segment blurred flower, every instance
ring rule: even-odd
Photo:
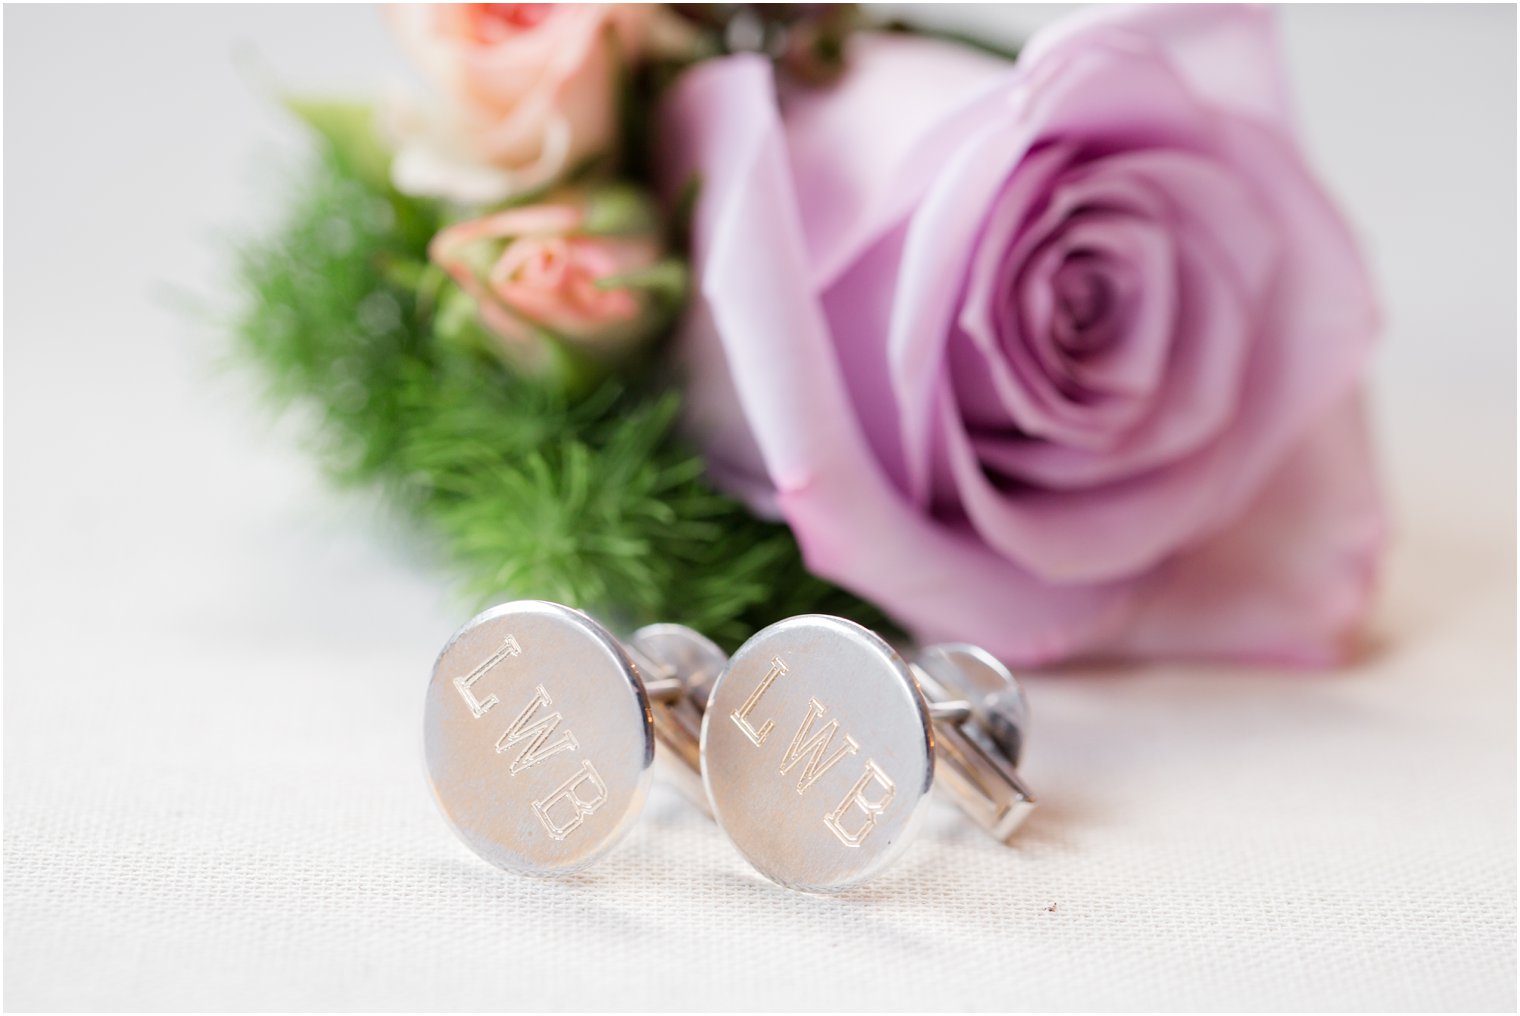
[[[858,4],[838,3],[791,4],[785,3],[746,3],[742,4],[680,4],[664,5],[678,21],[710,35],[715,41],[715,52],[758,52],[772,57],[782,75],[815,84],[830,82],[842,72],[845,40],[863,22]]]
[[[557,181],[588,159],[609,150],[617,138],[619,68],[639,55],[654,7],[588,4],[407,4],[390,7],[391,23],[416,61],[441,92],[444,102],[433,108],[421,108],[397,100],[388,115],[398,144],[392,171],[395,187],[408,194],[448,198],[462,203],[489,204]]]
[[[663,257],[657,219],[648,200],[629,187],[609,187],[594,191],[563,193],[538,204],[517,207],[445,228],[431,241],[430,255],[472,299],[484,324],[499,338],[507,358],[527,371],[543,371],[553,363],[556,350],[568,349],[584,359],[607,363],[626,353],[667,324],[685,278],[680,264]]]
[[[1014,66],[968,48],[907,36],[855,36],[844,77],[829,89],[777,91],[769,63],[752,55],[709,61],[684,76],[667,105],[668,185],[703,184],[693,232],[697,296],[680,341],[690,378],[690,420],[719,483],[791,524],[812,570],[880,603],[923,640],[975,640],[1012,662],[1036,662],[1077,655],[1210,655],[1320,663],[1340,657],[1365,610],[1383,528],[1358,393],[1377,318],[1369,277],[1345,225],[1306,167],[1294,138],[1271,15],[1259,9],[1164,7],[1083,13],[1033,40]]]

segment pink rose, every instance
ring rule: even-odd
[[[921,640],[969,639],[1018,664],[1082,655],[1201,655],[1315,663],[1338,659],[1366,609],[1383,528],[1359,399],[1360,380],[1378,321],[1370,281],[1346,226],[1305,165],[1292,130],[1271,15],[1258,9],[1168,7],[1087,12],[1034,39],[1015,65],[944,43],[908,36],[856,37],[846,78],[830,89],[777,92],[768,63],[745,55],[707,63],[680,80],[665,109],[672,189],[697,174],[703,186],[694,231],[696,299],[679,341],[690,373],[690,418],[720,483],[792,525],[811,569],[883,605]]]
[[[618,65],[637,56],[651,7],[588,4],[411,4],[391,7],[391,22],[419,65],[443,94],[443,106],[430,110],[400,106],[390,112],[399,147],[391,170],[396,187],[406,193],[450,198],[465,203],[489,204],[560,179],[589,157],[608,150],[616,136]]]
[[[567,348],[597,360],[611,360],[668,323],[671,302],[660,288],[647,284],[661,266],[662,251],[653,211],[641,197],[625,188],[609,188],[597,192],[564,194],[547,203],[517,207],[445,228],[434,237],[429,248],[431,259],[445,270],[473,300],[485,325],[501,339],[508,358],[527,371],[543,371],[553,362],[557,349]]]

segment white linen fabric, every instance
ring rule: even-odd
[[[7,17],[6,438],[4,1001],[9,1009],[931,1008],[1512,1009],[1515,1005],[1515,10],[1292,10],[1284,15],[1309,148],[1363,231],[1386,294],[1389,325],[1373,393],[1396,535],[1368,651],[1339,674],[1156,664],[1028,675],[1034,722],[1026,774],[1043,801],[1012,850],[992,842],[942,801],[903,861],[878,883],[836,899],[793,894],[759,879],[705,817],[661,786],[629,839],[601,865],[565,883],[512,877],[477,862],[436,816],[420,771],[420,708],[434,653],[471,610],[374,505],[328,492],[285,427],[272,435],[243,374],[214,371],[221,335],[162,296],[162,286],[217,293],[217,235],[279,214],[261,148],[296,149],[296,134],[228,58],[251,44],[273,80],[314,90],[373,89],[394,57],[372,12],[360,9],[150,9],[67,12],[14,8]],[[933,13],[1011,35],[1049,10]]]

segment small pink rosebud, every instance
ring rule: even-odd
[[[612,187],[592,192],[566,192],[540,204],[512,208],[443,229],[430,243],[430,255],[475,302],[482,322],[499,338],[509,361],[530,372],[541,373],[553,362],[555,346],[579,355],[577,359],[608,363],[628,352],[668,323],[674,309],[669,282],[682,278],[679,263],[664,259],[655,217],[647,199],[627,187]]]

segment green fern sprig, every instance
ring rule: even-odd
[[[478,603],[514,596],[554,599],[598,612],[620,629],[659,620],[689,623],[730,649],[763,625],[796,613],[837,613],[880,628],[890,626],[878,608],[810,574],[787,527],[759,519],[705,481],[702,459],[676,437],[679,396],[659,385],[657,372],[625,373],[578,397],[515,374],[490,353],[490,338],[472,327],[435,328],[447,308],[448,285],[426,260],[426,241],[442,222],[439,208],[392,192],[369,164],[334,148],[317,160],[281,229],[243,252],[238,266],[247,304],[238,329],[242,348],[262,370],[276,399],[316,408],[320,451],[328,471],[347,483],[378,484],[443,547]]]

